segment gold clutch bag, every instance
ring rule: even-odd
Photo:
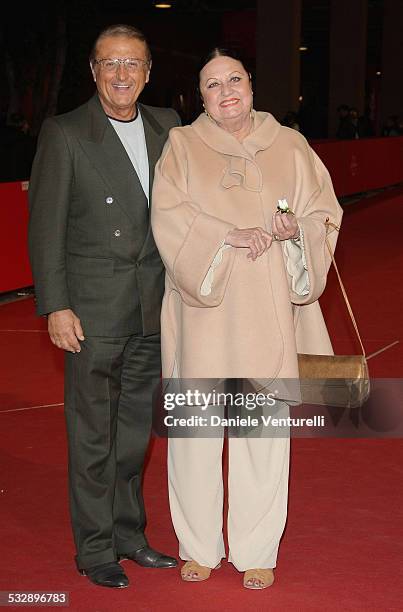
[[[368,398],[370,393],[370,382],[367,361],[364,355],[320,355],[298,354],[298,361],[300,376],[300,386],[302,402],[308,404],[352,408],[356,408],[362,406]]]
[[[370,393],[370,383],[367,359],[356,321],[337,267],[331,247],[327,237],[326,241],[348,311],[362,350],[362,355],[332,355],[298,354],[298,360],[302,403],[307,404],[352,408],[361,407],[368,398]],[[327,226],[331,226],[338,230],[340,228],[326,221]]]

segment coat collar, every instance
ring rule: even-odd
[[[280,130],[280,125],[270,113],[253,111],[253,130],[242,142],[220,127],[205,114],[200,115],[192,125],[192,127],[201,139],[208,147],[225,156],[227,163],[227,167],[222,177],[221,184],[225,189],[239,186],[249,191],[261,192],[263,187],[262,172],[255,159],[257,153],[270,147],[276,138]]]
[[[96,141],[102,141],[106,127],[109,125],[108,117],[105,112],[100,101],[98,94],[97,93],[88,101],[89,117],[89,122],[88,139]],[[146,130],[161,136],[164,130],[160,123],[156,120],[154,116],[150,111],[148,107],[140,103],[138,103],[144,125]]]
[[[192,127],[207,146],[225,155],[229,155],[244,158],[254,158],[257,152],[266,149],[272,145],[280,130],[281,126],[271,114],[259,111],[253,111],[253,131],[241,143],[237,139],[220,127],[204,113],[199,116],[192,124]]]

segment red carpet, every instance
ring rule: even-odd
[[[127,562],[125,566],[132,583],[131,588],[119,591],[97,588],[76,573],[72,562],[73,550],[67,506],[65,436],[62,403],[62,356],[47,340],[44,320],[35,318],[32,299],[0,306],[1,377],[0,424],[0,539],[2,546],[0,566],[0,591],[69,591],[71,610],[96,612],[178,610],[205,611],[276,611],[401,610],[403,597],[402,561],[403,555],[403,448],[401,440],[294,439],[292,445],[289,518],[280,553],[275,585],[263,592],[247,591],[241,587],[241,575],[227,562],[206,583],[182,583],[176,570],[145,570]],[[369,353],[395,340],[401,343],[370,361],[372,376],[401,376],[403,368],[402,300],[401,275],[403,260],[399,231],[403,224],[403,193],[397,191],[347,206],[337,257]],[[153,443],[145,476],[145,494],[148,513],[148,538],[154,546],[173,555],[178,551],[170,520],[167,498],[165,459],[166,441],[157,439]],[[336,351],[342,353],[358,348],[332,275],[322,302]]]
[[[338,266],[359,325],[367,355],[398,339],[399,344],[369,362],[371,377],[401,377],[403,369],[403,319],[402,315],[403,293],[402,279],[403,263],[403,251],[399,237],[394,235],[403,227],[403,187],[346,206],[336,256]],[[333,269],[329,276],[328,285],[321,301],[336,353],[341,354],[360,351]],[[388,222],[393,230],[385,229]]]

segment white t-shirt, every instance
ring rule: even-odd
[[[108,117],[119,137],[131,161],[140,181],[143,190],[149,203],[149,167],[144,128],[140,112],[139,110],[137,115],[134,119],[127,121],[118,120]]]

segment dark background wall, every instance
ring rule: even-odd
[[[72,109],[90,97],[94,90],[88,64],[88,53],[94,39],[101,28],[112,23],[124,22],[139,26],[149,38],[153,55],[151,81],[143,93],[142,100],[151,104],[176,107],[185,123],[193,120],[200,110],[197,93],[197,68],[202,57],[215,44],[228,44],[240,47],[253,72],[256,107],[273,112],[280,121],[288,110],[296,111],[302,132],[310,138],[334,137],[338,104],[357,106],[360,114],[367,111],[376,134],[380,134],[383,122],[389,114],[401,114],[403,97],[400,75],[401,51],[402,0],[305,0],[216,0],[175,0],[169,10],[155,9],[153,0],[54,0],[50,5],[41,2],[4,7],[0,29],[0,77],[2,85],[0,95],[3,153],[7,148],[7,140],[18,132],[20,153],[25,150],[26,161],[13,160],[11,154],[1,160],[1,178],[20,164],[17,178],[28,178],[34,142],[44,117]],[[358,79],[348,77],[358,61],[362,76]],[[22,138],[21,129],[13,125],[16,117],[25,121]]]

